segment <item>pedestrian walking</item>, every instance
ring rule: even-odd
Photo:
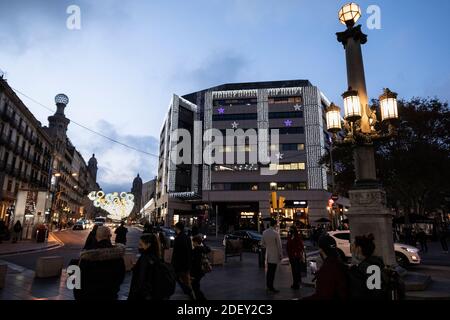
[[[88,250],[95,249],[97,246],[96,234],[98,227],[98,225],[94,225],[93,229],[89,233],[84,245],[83,250]]]
[[[211,271],[211,265],[208,258],[208,254],[211,252],[210,248],[204,245],[202,240],[203,240],[201,235],[197,235],[193,237],[192,243],[194,248],[192,252],[192,265],[190,274],[192,281],[192,287],[197,301],[205,301],[206,299],[201,289],[200,283],[201,279],[205,276],[205,274]]]
[[[23,228],[20,222],[21,221],[17,221],[14,226],[13,229],[13,239],[12,241],[13,243],[17,243],[18,240],[20,240]]]
[[[262,239],[262,245],[266,250],[266,258],[267,266],[266,283],[267,291],[270,293],[278,293],[279,291],[274,288],[274,282],[276,271],[278,265],[281,261],[282,257],[282,248],[280,235],[275,229],[277,221],[273,219],[270,222],[270,227],[263,232]]]
[[[116,236],[115,241],[116,245],[118,243],[125,245],[126,245],[127,241],[127,236],[128,230],[125,226],[125,222],[123,221],[121,221],[120,225],[115,231]]]
[[[117,300],[120,288],[125,276],[125,265],[124,261],[125,247],[122,245],[113,246],[111,240],[112,235],[110,229],[105,226],[99,226],[96,233],[96,238],[97,242],[96,249],[87,250],[83,250],[80,255],[79,265],[81,272],[81,289],[74,289],[74,296],[76,300]]]
[[[171,262],[177,276],[177,280],[184,293],[190,297],[190,299],[195,300],[195,296],[192,288],[190,276],[190,272],[192,263],[192,245],[190,237],[185,234],[184,229],[184,225],[182,222],[178,222],[175,226],[176,238],[175,236],[172,258]]]
[[[446,238],[447,238],[447,231],[445,225],[441,222],[436,225],[436,229],[437,235],[441,244],[443,253],[446,254],[448,254],[448,246]]]
[[[128,299],[129,300],[157,300],[168,299],[157,291],[155,280],[161,276],[158,272],[157,264],[161,263],[160,258],[161,254],[159,241],[157,236],[153,234],[145,234],[140,237],[139,248],[140,257],[133,268],[132,273],[132,277]]]
[[[340,259],[336,246],[336,241],[326,233],[319,238],[318,244],[320,257],[323,259],[323,263],[316,276],[316,290],[314,294],[304,299],[306,300],[338,300],[342,301],[348,299],[348,285],[347,268]]]
[[[295,290],[300,289],[301,279],[302,264],[305,264],[304,257],[304,244],[301,236],[298,231],[298,230],[295,226],[291,226],[289,232],[287,242],[287,251],[291,267],[293,282],[291,288]]]

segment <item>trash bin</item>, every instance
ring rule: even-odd
[[[258,252],[258,264],[260,268],[264,268],[265,266],[265,259],[266,249],[262,247],[259,247]]]
[[[46,229],[45,225],[42,225],[37,228],[36,236],[36,240],[38,243],[42,243],[45,242],[47,231],[47,227]]]

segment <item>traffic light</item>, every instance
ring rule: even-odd
[[[279,203],[278,207],[281,209],[283,209],[285,206],[285,199],[286,201],[285,197],[280,196],[279,199]]]
[[[277,194],[276,192],[272,192],[271,195],[272,208],[275,209],[279,208],[278,207],[277,198]]]

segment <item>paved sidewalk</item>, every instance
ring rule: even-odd
[[[232,258],[223,266],[214,267],[212,272],[206,275],[202,282],[202,290],[207,298],[213,300],[246,300],[250,299],[261,300],[271,300],[278,299],[283,300],[298,299],[312,293],[314,289],[307,287],[303,288],[299,291],[290,290],[291,280],[290,265],[280,265],[276,276],[275,285],[281,292],[277,294],[267,294],[265,290],[265,272],[263,268],[258,268],[257,254],[245,253],[241,263],[238,258]],[[67,273],[63,270],[61,277],[50,279],[34,279],[34,272],[7,262],[8,270],[5,289],[0,289],[0,300],[73,300],[72,291],[66,288]],[[119,294],[119,299],[123,300],[127,299],[132,274],[128,272]],[[178,286],[176,293],[172,296],[172,300],[185,300],[187,299]]]
[[[22,240],[16,243],[12,243],[11,241],[0,243],[0,256],[10,255],[14,254],[46,250],[59,247],[63,245],[56,236],[50,233],[47,241],[43,243],[38,243],[33,240]]]

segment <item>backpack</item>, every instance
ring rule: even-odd
[[[153,298],[160,299],[169,299],[174,293],[176,288],[176,284],[177,278],[172,265],[166,263],[159,259],[153,259],[153,273],[152,294]]]

